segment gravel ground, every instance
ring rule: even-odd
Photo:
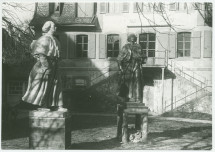
[[[147,142],[143,143],[135,143],[121,144],[116,138],[116,116],[92,115],[73,115],[71,120],[72,122],[72,138],[71,149],[96,150],[157,150],[208,150],[212,149],[212,124],[199,122],[195,123],[191,121],[186,122],[180,121],[161,119],[156,118],[158,117],[149,117],[149,131],[148,138]],[[28,149],[28,122],[26,118],[21,118],[10,127],[6,127],[5,128],[3,124],[2,133],[2,149]],[[129,118],[130,126],[132,126],[133,119]]]

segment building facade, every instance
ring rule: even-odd
[[[107,83],[105,80],[117,74],[118,68],[116,58],[123,45],[127,43],[127,37],[129,33],[134,33],[137,37],[137,41],[148,58],[143,67],[144,78],[143,101],[150,109],[154,113],[159,114],[176,108],[184,104],[183,98],[189,98],[189,101],[193,100],[192,93],[199,94],[198,99],[204,96],[202,91],[206,89],[210,92],[210,87],[212,83],[212,29],[210,20],[206,20],[207,11],[206,8],[211,6],[204,3],[164,3],[108,2],[95,3],[91,2],[88,3],[36,3],[35,8],[35,13],[30,25],[34,27],[36,35],[35,39],[42,35],[41,28],[45,21],[50,20],[54,21],[57,26],[57,31],[56,36],[59,40],[61,44],[61,56],[60,69],[62,76],[64,92],[65,92],[65,101],[69,106],[71,102],[78,102],[75,96],[83,96],[83,91],[102,83]],[[115,86],[116,82],[113,81],[110,85]]]

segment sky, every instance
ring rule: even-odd
[[[2,6],[2,17],[6,17],[14,24],[22,24],[26,22],[30,22],[33,17],[34,13],[35,5],[35,3],[18,3],[16,4],[12,2],[6,2],[8,3],[3,3]]]

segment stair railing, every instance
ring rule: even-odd
[[[174,73],[176,73],[188,80],[198,86],[202,88],[206,87],[207,85],[208,87],[208,82],[209,82],[205,77],[201,76],[196,73],[192,71],[189,71],[188,73],[188,68],[185,67],[177,63],[172,60],[171,59],[171,63],[168,63],[169,68],[170,67],[169,69]],[[192,74],[187,74],[190,73]]]
[[[169,111],[174,109],[181,105],[186,103],[190,101],[195,99],[197,100],[200,96],[204,96],[208,94],[211,94],[211,92],[207,90],[213,89],[212,88],[212,86],[207,86],[205,87],[200,89],[181,98],[180,99],[176,99],[176,96],[173,100],[175,101],[171,103],[172,104],[166,105],[166,100],[165,103],[164,112],[167,112],[168,111],[167,108],[171,107]],[[181,104],[179,105],[178,103],[180,102]]]

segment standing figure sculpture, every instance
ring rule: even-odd
[[[37,60],[36,64],[33,67],[30,73],[28,83],[28,87],[26,92],[22,99],[25,102],[30,103],[39,107],[45,108],[58,107],[59,110],[62,109],[63,105],[62,91],[61,86],[60,77],[58,73],[58,62],[60,55],[60,45],[58,41],[53,35],[55,33],[56,29],[56,28],[55,24],[51,21],[47,21],[43,26],[42,28],[43,34],[39,39],[33,42],[32,41],[31,47],[33,54],[33,55]]]
[[[127,39],[128,43],[123,46],[121,51],[120,51],[117,59],[120,71],[121,72],[120,77],[121,93],[124,88],[125,91],[127,87],[127,91],[128,90],[126,94],[124,92],[122,96],[128,98],[130,102],[137,102],[141,103],[142,101],[142,76],[142,72],[141,67],[143,58],[143,54],[141,50],[141,46],[140,45],[136,43],[137,39],[137,38],[134,34],[130,34]]]

